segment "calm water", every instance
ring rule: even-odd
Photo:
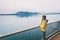
[[[39,25],[41,21],[41,17],[42,15],[33,16],[29,17],[22,17],[24,18],[20,17],[19,17],[15,15],[11,15],[7,16],[8,15],[4,16],[0,16],[0,36],[11,33],[23,30],[30,28],[35,27]],[[56,14],[58,15],[47,15],[47,18],[49,22],[48,23],[54,22],[60,20],[60,15]]]

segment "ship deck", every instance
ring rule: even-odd
[[[60,32],[58,33],[53,37],[49,40],[60,40]]]

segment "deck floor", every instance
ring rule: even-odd
[[[60,40],[60,33],[59,33],[50,40]]]

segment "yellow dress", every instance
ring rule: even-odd
[[[46,20],[43,20],[40,26],[41,31],[46,32],[47,22]]]

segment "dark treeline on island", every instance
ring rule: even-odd
[[[38,15],[38,12],[17,12],[17,14],[16,12],[17,16],[22,17],[27,17],[31,16]]]

